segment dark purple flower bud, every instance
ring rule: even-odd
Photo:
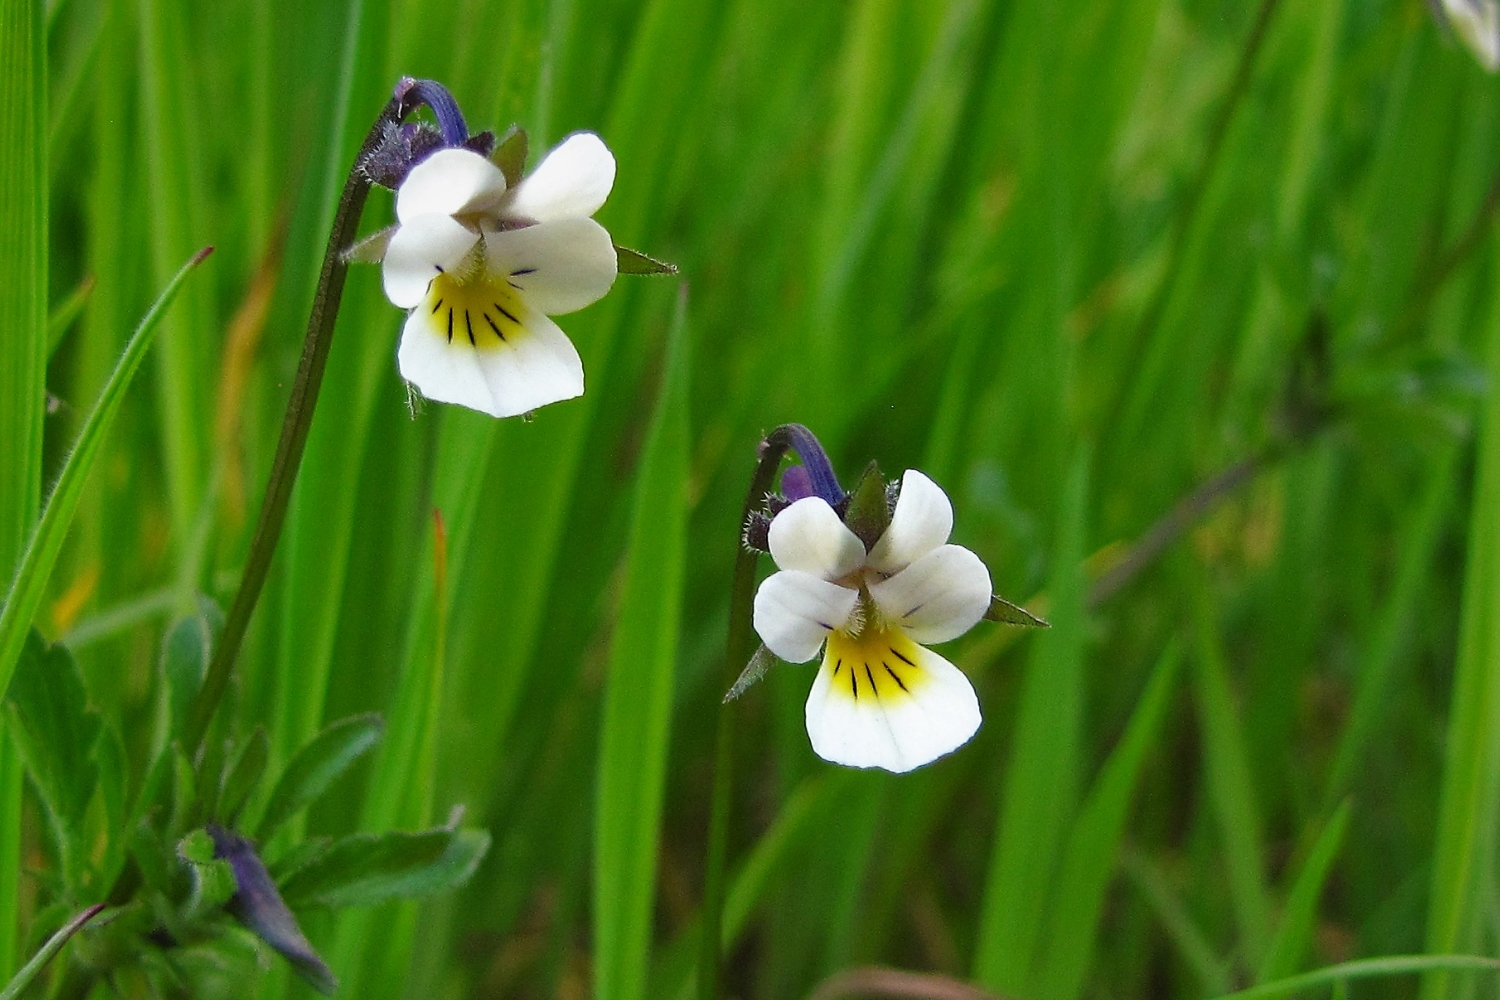
[[[333,974],[305,937],[294,916],[281,898],[273,881],[250,841],[231,831],[212,825],[206,827],[215,844],[215,856],[228,861],[233,872],[237,890],[226,908],[242,923],[290,962],[296,971],[319,992],[331,996],[337,985]]]
[[[795,465],[787,468],[782,472],[781,485],[783,495],[790,501],[794,501],[815,495],[812,479],[804,465]]]
[[[800,459],[802,472],[795,472],[796,466],[787,469],[783,474],[783,491],[788,498],[797,499],[803,496],[819,496],[835,508],[846,498],[826,453],[818,440],[808,428],[799,424],[787,424],[782,428]],[[808,490],[800,495],[793,495],[796,489]],[[792,484],[788,485],[788,476],[792,476]]]
[[[447,89],[435,81],[405,77],[400,81],[395,89],[395,97],[402,101],[407,112],[425,104],[433,113],[446,146],[455,147],[463,146],[469,137],[466,122],[456,101]]]

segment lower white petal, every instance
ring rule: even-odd
[[[512,416],[525,413],[551,403],[580,396],[584,390],[584,375],[580,355],[566,334],[548,317],[523,305],[521,331],[504,343],[478,351],[478,361],[494,400],[494,406],[489,412],[496,416]]]
[[[614,283],[617,271],[617,255],[609,235],[602,226],[588,218],[570,218],[517,229],[484,232],[486,265],[496,280],[506,280],[523,294],[529,304],[547,315],[558,315],[581,309],[603,297]]]
[[[814,752],[829,762],[860,768],[879,768],[900,773],[922,766],[964,745],[977,730],[982,719],[975,691],[964,674],[944,658],[916,644],[896,630],[869,629],[856,638],[837,633],[829,637],[822,664],[806,704],[806,724]]]
[[[597,134],[581,131],[567,137],[544,157],[532,174],[526,177],[516,186],[503,210],[505,216],[542,222],[563,218],[591,216],[601,207],[609,194],[615,178],[616,166],[613,156]]]
[[[480,240],[477,234],[446,215],[423,215],[399,226],[392,235],[385,251],[382,274],[385,293],[392,303],[403,308],[414,308],[427,297],[430,285],[441,274],[454,272]]]
[[[891,577],[867,584],[870,594],[886,621],[901,628],[920,644],[944,642],[963,634],[980,621],[992,602],[992,584],[987,568],[975,553],[957,545],[942,545],[924,555]]]
[[[805,572],[781,571],[763,581],[755,596],[753,615],[754,626],[762,641],[776,656],[788,662],[803,662],[814,658],[828,633],[848,625],[858,599],[857,591],[837,585]]]
[[[546,316],[529,308],[509,286],[476,278],[462,282],[441,274],[405,324],[398,358],[402,375],[430,399],[467,406],[498,417],[513,416],[583,393],[583,375],[580,357],[564,333]]]

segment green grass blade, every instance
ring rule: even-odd
[[[1084,577],[1083,567],[1088,495],[1088,459],[1075,460],[1060,509],[1051,594],[1050,629],[1038,636],[1027,671],[1004,780],[999,824],[981,909],[981,922],[974,965],[975,977],[983,986],[1004,993],[1029,991],[1041,929],[1035,916],[1049,901],[1065,835],[1077,804],[1081,751],[1081,718],[1083,705]]]
[[[1447,972],[1466,970],[1500,972],[1500,961],[1482,956],[1441,954],[1420,956],[1392,956],[1352,961],[1217,996],[1212,1000],[1260,1000],[1264,998],[1288,996],[1320,988],[1334,988],[1339,984],[1358,979],[1381,978],[1420,973]]]
[[[1486,907],[1480,895],[1482,875],[1493,864],[1497,799],[1500,795],[1500,619],[1500,393],[1490,391],[1483,408],[1462,599],[1459,652],[1454,676],[1436,831],[1426,933],[1426,950],[1435,954],[1466,948],[1477,930],[1478,916]],[[1491,386],[1500,375],[1500,296],[1491,301],[1487,366]],[[1436,1000],[1447,995],[1448,976],[1439,973],[1423,981],[1423,1000]]]
[[[11,980],[0,992],[0,1000],[17,1000],[26,988],[74,935],[83,929],[106,905],[101,903],[89,907],[57,931]]]
[[[1256,978],[1261,983],[1277,980],[1291,975],[1311,947],[1316,923],[1318,902],[1327,883],[1332,865],[1342,845],[1349,821],[1350,805],[1346,800],[1332,816],[1319,835],[1294,881],[1278,926],[1272,938]]]
[[[1036,995],[1051,1000],[1076,1000],[1083,992],[1100,928],[1106,892],[1115,873],[1117,858],[1142,768],[1157,739],[1174,691],[1182,657],[1174,644],[1160,658],[1120,740],[1081,809],[1061,861],[1045,934]]]
[[[33,618],[42,600],[45,589],[88,477],[126,392],[153,340],[161,320],[189,274],[210,252],[205,248],[180,268],[140,323],[82,429],[50,495],[0,613],[0,696],[6,690]]]
[[[680,298],[670,340],[660,401],[639,467],[632,524],[616,628],[611,648],[604,701],[594,836],[594,996],[602,1000],[643,1000],[651,951],[653,904],[684,578],[689,432],[684,293]]]
[[[45,12],[41,0],[0,0],[0,257],[8,275],[0,288],[0,575],[9,576],[17,566],[37,516],[41,489],[48,280],[47,67]],[[4,727],[0,723],[0,981],[8,977],[18,960],[18,922],[20,918],[21,818],[22,769]],[[0,698],[25,636],[21,627],[12,656],[0,659]]]
[[[1230,893],[1237,923],[1242,954],[1252,963],[1258,963],[1264,955],[1269,936],[1270,904],[1265,885],[1264,837],[1241,724],[1235,708],[1223,655],[1208,612],[1200,608],[1196,690],[1202,735],[1207,792],[1223,843]]]

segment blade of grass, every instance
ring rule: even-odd
[[[1178,954],[1194,973],[1202,990],[1211,994],[1227,993],[1232,984],[1230,970],[1227,963],[1221,960],[1210,945],[1204,932],[1156,864],[1137,852],[1127,849],[1122,856],[1123,870],[1141,893],[1168,935]]]
[[[47,59],[44,10],[40,0],[5,0],[0,5],[0,256],[8,276],[0,287],[0,457],[0,573],[8,577],[18,565],[37,516],[41,490],[48,275],[47,230],[48,192],[46,126]],[[22,769],[4,727],[0,724],[0,980],[8,978],[18,960]],[[20,650],[19,641],[10,657],[0,656],[0,698]]]
[[[1116,863],[1142,767],[1157,738],[1175,687],[1181,656],[1175,644],[1169,646],[1158,661],[1120,741],[1105,764],[1071,831],[1060,865],[1043,940],[1036,995],[1053,1000],[1077,1000],[1083,993],[1099,933],[1106,892],[1115,873]]]
[[[1026,674],[1002,790],[1002,802],[986,886],[982,899],[974,968],[977,982],[998,993],[1030,992],[1041,928],[1036,916],[1048,901],[1065,834],[1077,804],[1081,751],[1085,576],[1084,569],[1089,465],[1086,453],[1075,459],[1059,514],[1052,583],[1051,628],[1038,637]]]
[[[4,604],[0,609],[0,697],[7,688],[25,638],[41,600],[86,481],[126,392],[155,336],[161,320],[191,271],[211,253],[210,247],[196,254],[180,268],[140,323],[87,420],[62,469],[29,542]]]
[[[1458,658],[1454,675],[1436,829],[1426,933],[1426,950],[1434,955],[1464,947],[1473,937],[1483,904],[1479,895],[1481,873],[1489,868],[1495,849],[1495,812],[1500,790],[1500,621],[1500,392],[1487,393],[1480,432],[1463,590]],[[1490,306],[1487,369],[1491,387],[1500,379],[1500,297],[1493,297]],[[1438,1000],[1448,994],[1449,976],[1441,972],[1423,980],[1423,1000]]]
[[[71,920],[52,936],[0,992],[0,1000],[17,1000],[26,988],[74,935],[81,931],[106,905],[101,903],[89,907]]]
[[[1294,881],[1281,918],[1256,977],[1261,984],[1291,976],[1312,945],[1319,899],[1326,885],[1332,865],[1342,845],[1348,825],[1351,804],[1346,800],[1335,812],[1319,835]]]
[[[1480,956],[1453,954],[1418,956],[1392,956],[1352,961],[1272,982],[1217,996],[1212,1000],[1258,1000],[1262,998],[1286,996],[1321,987],[1333,987],[1342,982],[1358,979],[1465,970],[1500,972],[1500,961]]]
[[[684,577],[689,431],[687,383],[686,294],[680,296],[667,349],[667,362],[659,403],[640,463],[616,629],[611,648],[604,698],[594,830],[594,995],[601,1000],[644,1000],[652,940],[654,894]]]
[[[1239,935],[1239,952],[1253,965],[1263,958],[1269,936],[1270,906],[1265,884],[1264,840],[1241,724],[1236,712],[1215,623],[1203,597],[1196,608],[1198,638],[1196,691],[1203,745],[1206,788],[1223,844],[1229,884]]]

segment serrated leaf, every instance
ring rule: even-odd
[[[266,838],[281,824],[322,795],[360,756],[375,746],[384,731],[380,715],[366,714],[342,719],[329,725],[292,758],[275,787],[258,828],[259,835]]]
[[[675,275],[680,271],[676,265],[656,259],[640,252],[616,245],[618,274],[639,275]]]
[[[1032,614],[1021,607],[996,596],[992,596],[991,604],[984,616],[985,620],[1027,627],[1051,628],[1050,623]]]
[[[98,716],[88,710],[85,689],[71,654],[63,644],[46,645],[34,630],[28,635],[5,701],[9,732],[42,802],[62,857],[64,877],[71,885],[88,851],[84,839],[84,817],[96,784],[97,768],[92,755],[103,727]]]
[[[213,649],[223,625],[223,617],[216,604],[206,597],[201,597],[197,613],[180,620],[173,625],[164,639],[160,659],[167,686],[171,733],[174,737],[180,735],[191,705],[201,686]]]
[[[426,896],[457,888],[467,881],[490,846],[489,833],[475,830],[454,830],[445,828],[416,833],[358,834],[336,841],[323,855],[291,876],[281,887],[282,897],[292,906],[319,906],[331,908],[374,905],[394,899]]]
[[[332,995],[337,985],[330,970],[306,938],[250,841],[230,831],[217,827],[210,827],[207,832],[212,837],[215,853],[232,872],[235,891],[227,909],[242,923],[290,962],[296,972],[323,995]]]
[[[503,138],[499,140],[490,156],[491,161],[502,171],[508,188],[513,188],[520,183],[529,151],[529,142],[527,134],[520,126],[513,125]]]
[[[722,702],[727,703],[737,699],[750,687],[759,682],[776,662],[776,657],[763,643],[752,656],[749,662],[724,697]]]
[[[245,803],[258,786],[265,772],[269,755],[268,737],[264,727],[258,726],[247,740],[239,755],[224,777],[216,816],[231,827]]]

